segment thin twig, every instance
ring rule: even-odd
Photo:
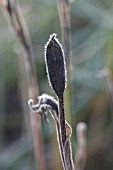
[[[24,58],[22,58],[25,64],[26,71],[28,83],[28,94],[29,98],[33,98],[35,104],[37,102],[37,98],[36,97],[38,93],[38,86],[35,71],[34,63],[34,59],[32,50],[32,46],[30,41],[28,38],[29,36],[27,28],[25,27],[25,23],[23,23],[21,18],[20,16],[19,7],[15,1],[13,0],[7,0],[7,2],[0,0],[0,3],[6,13],[11,24],[18,38],[22,45],[23,49],[23,54]],[[39,125],[40,123],[39,116],[38,118],[37,113],[30,113],[31,121],[31,125],[33,138],[35,157],[36,163],[36,167],[38,162],[39,168],[41,170],[45,170],[45,163],[43,153],[41,137],[41,130]]]

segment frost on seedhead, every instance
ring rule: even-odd
[[[63,50],[61,45],[56,37],[56,34],[52,34],[49,39],[49,40],[46,45],[45,48],[45,60],[46,66],[48,77],[50,84],[57,95],[59,97],[61,97],[63,94],[65,89],[66,83],[66,71],[65,58]]]

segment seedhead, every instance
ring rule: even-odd
[[[50,84],[58,97],[64,96],[63,95],[65,89],[66,81],[66,71],[65,58],[63,50],[61,45],[56,37],[56,34],[52,34],[49,39],[49,40],[46,45],[45,48],[45,58],[46,66],[48,77]]]

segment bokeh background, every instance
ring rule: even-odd
[[[76,0],[71,3],[71,44],[72,70],[71,83],[72,87],[71,102],[72,111],[71,116],[68,114],[67,118],[69,118],[69,124],[73,123],[73,135],[76,139],[72,141],[73,157],[75,153],[77,144],[76,137],[76,124],[81,121],[85,121],[88,127],[87,136],[87,153],[88,157],[85,170],[113,170],[113,80],[112,76],[113,68],[113,0]],[[2,8],[0,8],[0,170],[35,170],[34,156],[33,151],[32,138],[30,138],[26,126],[29,125],[29,109],[27,103],[28,99],[26,86],[26,74],[23,69],[23,59],[18,57],[16,51],[19,50],[19,43],[14,32],[11,27],[4,14]],[[59,40],[62,41],[61,29],[59,19],[57,4],[57,0],[20,0],[21,11],[27,25],[31,38],[35,60],[36,70],[40,94],[45,93],[52,95],[56,98],[56,97],[49,85],[46,74],[44,59],[44,47],[49,37],[49,35],[55,32]],[[48,170],[57,169],[62,169],[56,136],[55,125],[53,119],[49,115],[50,122],[50,126],[47,125],[43,119],[41,119],[41,126],[45,159],[46,161],[46,166]],[[72,122],[69,116],[73,118]],[[68,102],[64,103],[68,106]],[[18,62],[21,66],[21,70],[20,68]]]

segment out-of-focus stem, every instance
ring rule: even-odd
[[[84,170],[86,164],[87,156],[86,146],[87,146],[86,142],[87,138],[86,140],[87,136],[86,138],[87,125],[83,122],[79,122],[81,123],[78,123],[76,128],[77,138],[77,148],[75,156],[75,170]]]
[[[70,65],[70,32],[71,28],[70,17],[70,2],[67,0],[58,0],[58,7],[60,22],[61,27],[62,31],[62,33],[63,45],[66,58],[67,68],[67,69],[69,73]]]
[[[97,71],[96,77],[103,78],[105,79],[105,87],[108,101],[110,108],[112,121],[113,119],[113,76],[111,70],[107,67],[106,67],[101,70]]]
[[[35,104],[37,102],[37,98],[36,97],[38,94],[38,86],[35,71],[34,63],[34,59],[32,50],[32,46],[30,41],[28,38],[28,31],[26,26],[25,28],[25,23],[22,22],[19,11],[19,6],[13,1],[15,0],[8,0],[6,1],[0,0],[0,3],[6,13],[17,36],[22,45],[23,49],[23,56],[25,56],[21,59],[23,60],[25,64],[26,72],[28,83],[28,96],[29,98],[33,98]],[[34,114],[30,112],[31,122],[32,133],[33,137],[34,149],[36,164],[38,170],[38,168],[39,167],[40,170],[45,170],[45,163],[44,159],[42,143],[41,138],[40,120],[36,113],[34,113]]]

